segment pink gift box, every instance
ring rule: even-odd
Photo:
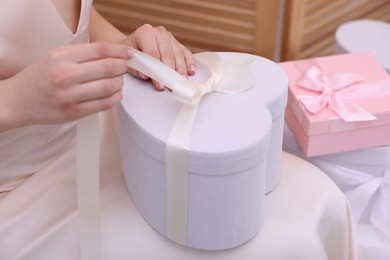
[[[280,64],[287,74],[289,79],[288,103],[285,116],[287,122],[306,156],[316,156],[390,144],[390,77],[372,54],[364,52],[323,57],[313,59],[284,62]]]

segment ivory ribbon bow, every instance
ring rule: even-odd
[[[312,66],[306,71],[297,83],[298,86],[316,93],[318,95],[301,95],[297,97],[306,110],[314,114],[318,113],[326,107],[330,108],[340,116],[344,120],[347,122],[356,121],[366,121],[378,119],[376,117],[357,104],[351,101],[352,98],[359,98],[381,96],[390,94],[390,80],[385,80],[369,83],[360,83],[364,78],[358,74],[347,72],[337,72],[326,75],[316,66]]]
[[[128,62],[128,66],[133,68],[161,83],[172,90],[172,94],[180,101],[184,103],[174,123],[167,141],[166,150],[166,159],[165,163],[166,171],[167,199],[167,237],[181,244],[186,244],[187,228],[188,194],[188,151],[190,143],[192,129],[195,119],[199,102],[203,96],[214,91],[226,93],[235,93],[243,91],[253,86],[253,79],[249,65],[256,60],[256,56],[247,54],[240,54],[234,55],[231,59],[223,64],[218,55],[211,53],[203,53],[195,54],[195,59],[211,71],[211,76],[208,80],[202,83],[195,83],[188,80],[166,65],[155,59],[137,50],[133,50],[134,56]]]
[[[257,57],[249,54],[237,54],[223,64],[218,55],[208,52],[194,54],[195,59],[208,69],[210,70],[212,76],[205,82],[201,83],[196,83],[188,80],[165,64],[150,56],[137,50],[133,50],[134,57],[127,62],[128,66],[133,68],[156,80],[172,90],[174,97],[184,103],[194,105],[198,103],[204,95],[215,91],[225,93],[238,93],[252,87],[253,83],[253,78],[249,66]]]

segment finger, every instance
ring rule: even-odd
[[[136,77],[142,79],[146,80],[150,78],[149,77],[142,73],[130,67],[128,67],[127,72]]]
[[[161,60],[160,53],[157,43],[157,41],[156,28],[153,27],[149,25],[145,25],[134,33],[136,33],[135,39],[142,39],[139,43],[137,40],[136,47],[137,47],[143,52],[157,59],[157,60]],[[138,36],[136,35],[142,32],[142,36]]]
[[[173,69],[177,68],[176,67],[175,62],[175,54],[173,48],[173,44],[171,44],[171,38],[173,38],[173,36],[162,27],[158,27],[158,32],[156,36],[156,44],[158,48],[160,55],[160,60],[167,65]]]
[[[56,49],[50,54],[54,58],[65,58],[80,63],[93,60],[97,60],[107,58],[115,58],[128,59],[130,56],[128,47],[124,45],[105,43],[92,43],[88,44],[84,44],[72,45],[62,48]]]
[[[126,73],[128,68],[125,60],[121,59],[110,58],[106,59],[103,59],[86,62],[79,64],[72,65],[65,68],[60,71],[55,75],[56,79],[53,79],[58,83],[65,85],[69,85],[88,82],[106,78],[111,78],[115,77],[120,76]]]
[[[66,113],[68,117],[75,119],[79,118],[95,113],[103,111],[109,109],[113,107],[119,103],[122,97],[122,91],[117,91],[117,92],[110,96],[104,98],[91,100],[76,104],[70,106],[65,109],[65,113]]]
[[[185,58],[185,60],[187,71],[189,75],[194,75],[196,71],[196,64],[195,59],[192,53],[184,46],[180,44]]]
[[[148,80],[149,78],[149,77],[138,71],[134,69],[130,68],[129,67],[128,72],[131,74],[136,77],[144,80]],[[152,84],[155,89],[159,91],[161,91],[165,89],[165,87],[157,81],[153,80],[152,79]]]
[[[155,89],[159,91],[161,91],[165,90],[165,86],[162,85],[162,84],[155,80],[152,80],[152,84]]]
[[[116,94],[119,91],[121,91],[123,84],[123,77],[118,77],[102,79],[97,81],[93,81],[81,84],[75,86],[69,91],[60,98],[63,103],[79,103],[99,99],[104,99]]]
[[[159,49],[157,45],[156,34],[156,28],[148,24],[145,24],[134,32],[135,37],[132,39],[141,39],[143,40],[139,42],[136,40],[134,44],[136,48],[152,57],[153,57],[158,60],[161,58]],[[128,68],[128,72],[134,76],[145,80],[149,79],[149,77],[138,71],[131,68]],[[154,81],[153,85],[156,89],[161,90],[161,89],[160,85],[155,82]],[[137,36],[138,34],[142,34],[142,36]]]
[[[175,70],[184,77],[187,78],[188,78],[188,74],[185,57],[183,50],[177,40],[173,38],[171,38],[171,48],[173,51],[173,56],[175,63]]]
[[[109,58],[110,59],[104,59],[87,62],[82,64],[80,70],[81,72],[83,69],[83,73],[80,73],[84,80],[81,79],[82,82],[92,81],[97,79],[110,78],[123,75],[123,74],[127,73],[127,65],[126,60]]]

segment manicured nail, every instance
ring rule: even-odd
[[[159,90],[164,90],[165,89],[165,85],[164,87],[161,83],[158,83],[158,86]]]
[[[195,67],[196,66],[192,64],[191,66],[190,64],[190,71],[188,71],[192,74],[194,74],[196,69]]]
[[[133,56],[133,52],[129,49],[128,51],[127,49],[127,54],[128,58],[132,58]]]
[[[148,78],[146,75],[140,72],[139,71],[139,75],[142,79],[147,80]]]

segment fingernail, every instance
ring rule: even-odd
[[[196,67],[195,69],[195,65],[190,65],[190,72],[191,74],[195,73]]]
[[[188,75],[183,73],[184,74],[180,74],[185,78],[188,79]]]
[[[146,75],[140,72],[139,71],[139,75],[142,79],[147,80],[148,78]]]
[[[165,85],[164,87],[161,83],[158,83],[158,86],[159,90],[164,90],[165,89]]]
[[[133,52],[129,49],[128,48],[127,53],[128,58],[132,58],[133,56]]]

